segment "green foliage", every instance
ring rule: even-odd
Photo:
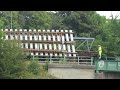
[[[24,55],[19,45],[20,44],[16,44],[15,41],[4,41],[0,43],[0,58],[1,56],[0,61],[0,78],[4,76],[4,77],[9,78],[13,78],[13,74],[14,76],[15,74],[24,70],[24,59],[23,61]]]
[[[40,72],[40,68],[38,62],[31,62],[28,66],[28,71],[36,75]]]
[[[97,29],[96,22],[99,22],[98,21],[97,19],[95,23],[94,21],[96,20],[93,21],[94,16],[93,18],[93,16],[98,15],[94,12],[96,11],[59,11],[58,13],[57,11],[53,18],[57,23],[55,23],[53,22],[52,26],[53,28],[56,27],[56,29],[60,29],[61,27],[65,29],[71,29],[75,31],[79,36],[79,32],[81,37],[81,33],[91,33]],[[99,15],[98,17],[100,17]]]
[[[52,21],[51,16],[48,12],[44,11],[1,11],[0,16],[0,28],[7,29],[5,28],[10,29],[11,27],[11,14],[12,16],[12,28],[14,29],[18,28],[16,29],[22,29],[20,28],[25,29],[30,29],[28,28],[33,29],[49,29],[51,26]]]
[[[76,36],[85,37],[91,37],[95,38],[95,42],[93,47],[92,48],[93,50],[97,50],[97,46],[98,44],[102,45],[103,49],[103,53],[109,56],[120,56],[120,30],[120,20],[112,17],[112,19],[106,19],[106,17],[105,16],[101,16],[94,11],[56,11],[55,13],[48,11],[50,12],[44,11],[6,11],[1,11],[0,14],[0,29],[10,29],[11,23],[11,12],[12,14],[12,25],[13,29],[17,28],[18,29],[42,29],[61,29],[65,30],[66,29],[70,30],[71,29],[78,35]],[[79,41],[77,46],[82,42],[80,42]],[[0,38],[1,36],[2,35],[0,31]],[[84,49],[84,47],[80,48],[83,49]]]
[[[24,56],[24,54],[20,46],[20,44],[18,44],[14,41],[10,41],[8,40],[0,42],[0,79],[34,79],[49,78],[55,78],[50,75],[44,70],[42,65],[39,65],[39,62],[35,61],[35,62],[27,60],[26,60],[23,58],[27,56]]]
[[[45,71],[48,71],[48,64],[45,64],[44,67]]]
[[[34,74],[26,70],[25,70],[23,71],[22,71],[16,74],[17,78],[15,79],[35,79],[35,78]],[[12,80],[14,78],[13,76]]]

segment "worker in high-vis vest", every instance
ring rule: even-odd
[[[101,45],[98,45],[98,51],[99,59],[101,59],[102,50]]]

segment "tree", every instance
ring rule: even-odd
[[[98,30],[99,28],[100,22],[101,24],[100,20],[96,20],[100,18],[100,16],[94,11],[59,11],[57,12],[52,16],[54,16],[53,18],[53,22],[52,27],[55,28],[60,29],[60,28],[64,29],[62,28],[67,29],[71,29],[75,32],[78,33],[79,36],[81,36],[85,35],[89,37],[92,35],[94,35],[95,31],[97,34],[99,30]]]
[[[108,21],[108,26],[107,26],[109,30],[109,37],[108,41],[109,39],[108,47],[107,47],[109,52],[108,53],[109,55],[114,56],[119,56],[120,54],[119,55],[120,49],[120,45],[119,47],[120,41],[120,30],[119,32],[120,28],[120,20],[116,19],[116,16],[114,19],[112,16],[112,19]]]
[[[19,21],[18,19],[20,27],[20,28],[31,29],[49,29],[51,25],[51,21],[52,23],[51,18],[48,12],[44,11],[19,11]]]
[[[2,41],[4,42],[0,43],[0,58],[1,56],[0,61],[0,78],[18,78],[17,75],[19,73],[25,70],[24,61],[25,63],[24,58],[24,54],[19,45],[20,44],[16,44],[15,41]]]
[[[94,45],[100,45],[98,44],[102,45],[103,50],[103,54],[106,54],[108,56],[119,56],[120,54],[119,55],[120,50],[119,47],[120,49],[119,43],[120,45],[120,38],[119,40],[120,36],[120,31],[119,33],[120,25],[119,27],[120,23],[120,20],[116,19],[116,16],[114,19],[112,16],[112,19],[106,19],[105,17],[101,16],[99,16],[101,17],[97,19],[101,21],[101,24],[99,25],[100,33],[98,34],[94,34],[96,33],[92,34],[97,38],[95,38],[95,42]]]
[[[30,26],[28,27],[35,29],[49,29],[51,26],[51,22],[52,22],[51,18],[49,14],[49,12],[43,11],[33,11],[35,12],[31,12],[33,13],[30,18]]]

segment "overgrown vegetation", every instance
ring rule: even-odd
[[[120,20],[115,18],[117,18],[117,15],[114,19],[112,15],[112,19],[106,19],[106,17],[102,16],[101,16],[94,11],[56,11],[55,13],[51,12],[43,11],[12,11],[12,15],[13,25],[12,24],[13,29],[56,29],[54,30],[60,29],[64,29],[62,30],[68,29],[72,29],[78,36],[83,37],[92,37],[96,39],[92,48],[93,50],[97,50],[97,45],[101,45],[103,49],[103,54],[109,56],[120,56]],[[47,72],[44,72],[44,69],[41,65],[39,69],[37,62],[31,62],[28,64],[25,62],[29,62],[23,58],[25,57],[25,56],[18,43],[17,45],[15,41],[5,41],[1,39],[0,40],[0,78],[50,78],[52,77],[48,75]],[[11,11],[0,11],[0,29],[10,29]],[[4,33],[0,32],[0,39],[3,34]]]
[[[6,41],[2,40],[0,43],[0,79],[52,79],[56,78],[48,74],[49,73],[45,70],[43,65],[40,65],[36,60],[35,62],[26,60],[24,59],[25,57],[25,55],[20,47],[20,44],[18,44],[14,41],[8,41],[10,40]]]

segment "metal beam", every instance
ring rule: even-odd
[[[76,49],[77,49],[81,46],[86,42],[86,40],[82,42]]]
[[[93,44],[95,38],[91,38],[83,37],[73,37],[74,40],[85,40],[75,49],[77,49],[81,46],[86,42],[87,49],[90,50]],[[92,41],[90,45],[88,45],[88,40],[91,41]]]
[[[73,37],[74,40],[94,40],[96,38],[92,38],[80,37]]]
[[[93,38],[92,44],[91,42],[90,48],[91,50],[94,40]]]

